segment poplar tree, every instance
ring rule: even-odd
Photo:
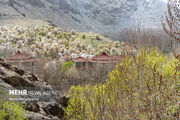
[[[162,16],[162,21],[161,21],[163,29],[172,39],[171,42],[171,51],[173,52],[174,56],[180,60],[180,53],[176,53],[173,49],[173,39],[178,43],[180,43],[180,0],[168,0],[167,6],[168,8],[168,12],[165,13],[165,16]],[[164,21],[165,18],[165,23]]]

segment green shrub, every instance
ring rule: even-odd
[[[69,62],[65,62],[62,67],[63,71],[65,72],[69,69],[74,66],[74,63],[71,61],[67,61]]]
[[[41,36],[46,36],[47,33],[43,31],[41,31],[37,34]]]
[[[96,40],[101,40],[101,39],[98,34],[96,37]]]
[[[7,120],[5,119],[12,120],[28,120],[28,118],[26,118],[25,113],[24,106],[21,104],[20,103],[16,104],[13,102],[8,102],[1,100],[0,103],[0,120]]]
[[[178,110],[180,109],[178,102],[180,100],[178,96],[179,91],[180,77],[180,64],[178,60],[174,58],[168,60],[166,55],[161,54],[155,49],[145,50],[147,49],[143,49],[135,56],[130,58],[126,58],[121,61],[112,72],[110,72],[107,79],[105,84],[98,84],[94,86],[85,86],[87,87],[73,86],[70,90],[69,95],[71,99],[67,108],[65,118],[69,120],[117,120],[121,119],[126,120],[131,119],[148,120],[153,119],[151,120],[165,119],[170,120],[179,118]]]
[[[61,34],[57,36],[58,39],[62,39],[63,37]]]
[[[82,38],[85,39],[87,37],[84,35],[82,35]]]
[[[84,114],[85,110],[84,112],[85,105],[84,107],[85,103],[84,105],[85,101],[84,103],[82,98],[81,100],[81,95],[82,95],[81,93],[83,89],[81,86],[72,86],[70,92],[72,99],[70,99],[69,105],[67,109],[66,110],[67,116],[66,114],[65,119],[69,120],[71,119],[80,120],[84,120],[86,118]]]

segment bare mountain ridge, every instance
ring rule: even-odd
[[[93,31],[97,32],[102,31],[100,32],[109,31],[117,31],[123,28],[128,27],[136,21],[140,20],[144,22],[146,27],[160,28],[160,21],[162,16],[166,9],[166,4],[160,0],[2,0],[0,3],[0,9],[1,7],[0,14],[2,16],[23,16],[29,18],[46,20],[47,21],[51,21],[62,28],[69,30],[74,29],[78,31]]]

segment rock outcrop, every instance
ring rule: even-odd
[[[52,86],[40,79],[35,75],[31,73],[25,72],[22,70],[14,66],[7,64],[1,59],[0,60],[0,90],[6,88],[15,88],[15,89],[19,87],[33,87],[37,88],[41,90],[53,90]],[[47,102],[40,101],[32,102],[24,102],[26,105],[26,110],[27,116],[29,119],[30,120],[60,120],[63,116],[65,107],[67,107],[68,99],[67,97],[63,96],[58,98],[54,96],[52,96],[51,99],[51,101]],[[6,96],[5,93],[4,93],[0,91],[0,96]]]

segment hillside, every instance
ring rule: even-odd
[[[107,31],[109,32],[116,31],[123,28],[128,27],[134,23],[135,21],[139,21],[144,22],[146,27],[157,28],[161,27],[159,25],[162,15],[166,9],[166,3],[161,0],[52,0],[4,0],[0,2],[0,14],[2,17],[13,16],[21,16],[29,18],[40,19],[47,21],[51,21],[62,28],[69,30],[74,29],[80,31],[89,31],[102,32]]]
[[[68,32],[57,27],[49,26],[51,25],[41,26],[26,26],[10,25],[6,25],[1,27],[0,28],[0,54],[5,57],[12,54],[17,51],[20,50],[25,53],[31,54],[36,57],[37,56],[44,56],[54,58],[62,57],[63,56],[68,55],[72,57],[82,56],[86,57],[96,55],[102,53],[100,52],[105,52],[108,54],[112,55],[112,56],[120,54],[132,54],[135,50],[134,48],[118,41],[113,41],[108,38],[107,38],[96,33],[81,33],[73,31],[69,32]]]
[[[180,6],[180,0],[0,0],[0,120],[121,120],[178,120],[180,117],[180,58]]]

